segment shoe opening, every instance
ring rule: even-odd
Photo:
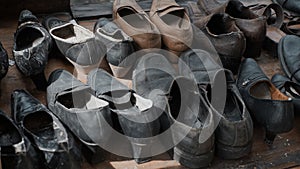
[[[23,123],[25,128],[32,133],[37,136],[44,139],[53,139],[55,135],[54,133],[53,124],[53,120],[51,116],[51,115],[46,112],[42,111],[38,111],[38,112],[33,113],[26,116]]]
[[[256,15],[248,8],[243,5],[240,1],[234,0],[230,0],[228,3],[227,7],[225,11],[225,13],[226,13],[235,18],[246,19],[255,19],[256,17]]]
[[[89,39],[94,38],[94,34],[88,30],[78,25],[71,24],[67,24],[55,28],[50,31],[53,36],[69,43],[75,44],[78,43],[82,43],[88,40]]]
[[[39,45],[43,40],[43,35],[40,31],[40,30],[30,27],[26,27],[19,31],[16,38],[16,51],[20,51],[25,49]]]
[[[210,32],[211,33],[216,35],[227,34],[232,32],[236,32],[238,31],[234,24],[236,24],[229,18],[230,17],[223,14],[216,14],[212,16],[210,20],[207,24],[207,27]]]
[[[108,105],[108,103],[107,102],[100,99],[99,99],[93,95],[87,90],[80,90],[82,91],[77,91],[68,93],[61,95],[57,98],[57,101],[64,106],[69,109],[75,108],[79,109],[88,110],[92,110],[100,108],[102,108]]]
[[[175,10],[170,12],[165,15],[161,16],[161,18],[164,22],[165,23],[170,26],[176,28],[181,29],[185,29],[189,28],[190,23],[189,22],[188,16],[186,14],[184,9],[178,9],[180,10]]]
[[[118,13],[120,16],[122,18],[130,25],[135,28],[142,29],[144,29],[144,31],[148,30],[152,30],[153,29],[151,24],[143,15],[139,14],[133,9],[128,7],[123,7],[125,8],[120,8],[118,11]]]
[[[250,88],[250,94],[254,97],[259,99],[270,100],[277,100],[282,101],[289,100],[289,97],[288,97],[283,94],[273,85],[266,81],[262,81],[257,83]]]

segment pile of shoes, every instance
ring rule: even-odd
[[[135,0],[115,0],[113,6],[113,21],[102,17],[95,23],[93,32],[80,25],[74,20],[63,20],[51,15],[45,18],[42,23],[28,10],[21,11],[14,39],[13,54],[18,70],[32,79],[38,90],[47,91],[47,108],[25,90],[15,90],[11,96],[12,119],[0,110],[0,143],[2,168],[31,168],[72,169],[81,167],[82,154],[88,154],[85,158],[92,163],[97,163],[101,160],[98,152],[105,150],[118,155],[134,158],[137,163],[149,162],[153,156],[168,152],[172,158],[188,168],[200,168],[209,166],[216,155],[223,159],[239,159],[246,156],[251,152],[253,141],[253,120],[265,128],[265,144],[272,145],[277,135],[293,130],[294,113],[300,109],[300,41],[297,17],[290,13],[284,18],[283,7],[294,12],[300,12],[300,5],[295,1],[278,1],[274,3],[261,3],[246,6],[239,0],[218,1],[204,0],[187,2],[185,6],[181,6],[173,0],[153,0],[150,12],[146,13]],[[270,80],[264,73],[255,60],[259,57],[267,39],[272,37],[279,28],[292,35],[284,35],[278,42],[278,57],[286,76],[277,74]],[[47,80],[43,72],[52,50],[58,50],[74,67],[74,75],[63,69],[54,70]],[[0,80],[6,75],[8,70],[8,55],[0,42]],[[103,62],[109,65],[112,72],[99,68]],[[129,79],[132,85],[126,85],[119,79]]]

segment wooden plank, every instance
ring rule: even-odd
[[[112,15],[113,1],[105,0],[91,0],[83,1],[75,0],[71,0],[70,5],[71,10],[74,17],[75,18],[79,19],[88,18],[92,18],[110,15]],[[150,10],[152,2],[152,0],[141,0],[137,2],[147,13]],[[181,5],[187,4],[185,3],[188,1],[182,0],[177,0],[175,1]],[[196,0],[190,0],[193,1],[198,1]]]

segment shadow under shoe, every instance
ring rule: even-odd
[[[160,130],[160,125],[158,119],[155,118],[152,101],[144,98],[140,96],[105,71],[101,69],[96,69],[89,73],[88,79],[88,83],[95,92],[97,97],[106,101],[109,103],[111,111],[117,116],[117,120],[114,121],[115,125],[120,125],[122,131],[128,138],[131,143],[133,152],[133,156],[137,163],[143,163],[148,161],[152,159],[147,153],[151,152],[151,147],[149,146],[151,143],[151,138],[148,144],[148,141],[143,142],[144,138],[149,138],[158,134]]]
[[[134,51],[134,45],[133,47],[134,42],[132,38],[130,37],[112,21],[110,21],[106,18],[100,18],[95,24],[94,28],[94,32],[96,36],[96,39],[100,41],[104,44],[105,44],[107,50],[106,57],[107,60],[110,66],[115,77],[122,78],[126,76],[130,69],[131,65],[127,65],[126,62],[126,58],[131,55]]]
[[[36,86],[38,90],[46,90],[47,86],[47,81],[44,74],[44,70],[48,60],[48,55],[52,47],[52,39],[50,35],[46,29],[40,24],[34,15],[28,10],[23,10],[20,14],[18,27],[14,36],[14,40],[13,53],[18,69],[26,76],[31,77]]]
[[[1,168],[6,169],[38,169],[42,168],[42,162],[39,160],[42,158],[36,151],[29,141],[27,137],[25,136],[24,135],[16,125],[4,112],[0,111],[0,136],[1,158]]]
[[[171,64],[166,57],[158,53],[148,53],[140,59],[134,72],[133,81],[133,88],[141,95],[152,100],[155,106],[162,110],[166,110],[167,114],[166,120],[171,124],[165,127],[171,127],[172,134],[171,137],[172,143],[168,144],[176,145],[173,150],[174,154],[173,158],[178,161],[183,165],[192,168],[197,168],[209,166],[213,158],[214,150],[213,121],[212,123],[213,114],[204,106],[200,106],[202,98],[199,93],[195,82],[185,77],[179,76],[176,74]],[[160,125],[165,126],[165,123]],[[166,123],[164,120],[160,121]]]
[[[89,151],[96,155],[100,155],[96,152],[101,149],[98,143],[107,143],[110,135],[109,130],[102,126],[107,126],[112,125],[111,118],[111,114],[107,102],[97,98],[94,94],[95,92],[88,86],[84,84],[78,80],[70,73],[64,70],[58,69],[51,73],[49,80],[49,85],[47,89],[47,100],[49,109],[64,123],[83,144],[83,145],[89,149]],[[93,162],[98,162],[104,159],[100,156],[96,156],[98,157],[93,158]]]
[[[41,157],[40,160],[43,161],[45,168],[54,169],[72,169],[81,168],[81,154],[71,134],[67,132],[62,123],[43,105],[36,99],[27,92],[23,90],[15,90],[12,94],[12,116],[14,117],[14,121],[18,124],[26,136],[29,138],[40,154]]]
[[[293,128],[294,114],[294,109],[292,99],[286,96],[277,89],[271,82],[263,72],[258,65],[255,60],[248,58],[242,62],[238,77],[237,84],[241,94],[249,111],[258,122],[264,127],[266,131],[266,135],[265,142],[271,145],[273,142],[277,134],[288,132]]]

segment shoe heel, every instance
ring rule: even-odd
[[[269,131],[266,131],[265,140],[264,140],[266,144],[270,146],[271,145],[272,145],[276,136],[277,135]]]
[[[47,87],[47,82],[44,72],[42,72],[36,75],[31,75],[30,77],[34,83],[37,89],[41,91],[46,91]]]

